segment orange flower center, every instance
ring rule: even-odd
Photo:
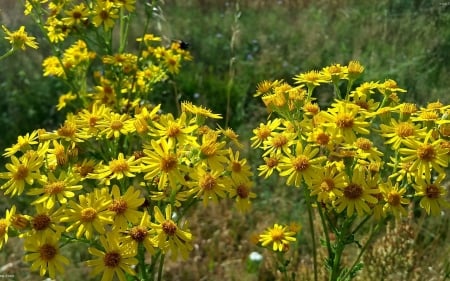
[[[396,126],[395,131],[396,133],[399,137],[404,138],[415,135],[414,134],[414,127],[412,124],[408,123],[400,123]]]
[[[199,186],[204,190],[213,190],[217,183],[216,179],[212,176],[209,174],[205,174],[199,181]]]
[[[249,191],[249,187],[244,184],[240,184],[242,185],[237,186],[236,192],[239,197],[244,199],[247,198],[248,198],[250,192]]]
[[[113,130],[117,131],[123,128],[123,122],[119,120],[113,120],[110,125],[110,128]]]
[[[320,145],[324,146],[328,144],[330,140],[330,136],[327,134],[323,132],[320,132],[316,137],[316,143]]]
[[[360,149],[365,151],[370,150],[372,146],[372,142],[369,140],[365,138],[358,138],[356,142],[356,146]]]
[[[40,258],[44,261],[50,261],[56,256],[58,251],[57,250],[53,245],[47,244],[45,244],[41,246],[39,250]]]
[[[271,157],[269,158],[267,158],[265,162],[266,162],[266,165],[270,168],[272,168],[278,165],[279,162],[277,158]]]
[[[401,202],[401,197],[399,193],[395,192],[392,192],[388,194],[387,201],[391,206],[399,206]]]
[[[142,242],[147,237],[148,233],[148,231],[146,227],[140,226],[136,226],[132,228],[131,228],[129,232],[131,238],[136,241],[138,242]]]
[[[44,188],[45,193],[52,195],[57,194],[65,190],[66,185],[64,181],[57,181],[45,185]]]
[[[28,175],[29,171],[28,169],[25,165],[21,164],[20,164],[17,169],[17,170],[13,175],[13,179],[17,181],[22,180],[24,180]]]
[[[167,136],[172,138],[175,137],[179,135],[181,131],[181,129],[179,125],[175,123],[173,123],[169,125],[167,129]]]
[[[298,172],[306,170],[309,166],[309,158],[303,155],[300,155],[293,160],[292,164],[295,170]]]
[[[232,163],[231,168],[233,172],[237,173],[241,172],[242,168],[242,166],[239,162],[235,161],[233,162]]]
[[[177,227],[175,223],[169,220],[167,221],[165,221],[162,225],[162,229],[166,235],[172,236],[176,234]]]
[[[320,187],[322,191],[328,192],[332,191],[335,187],[335,184],[333,180],[329,178],[325,179],[324,179],[321,184]]]
[[[124,159],[115,159],[111,161],[109,165],[110,166],[110,170],[114,173],[118,173],[127,171],[129,170],[129,166],[126,160]]]
[[[104,257],[103,260],[105,267],[114,268],[115,268],[119,267],[121,259],[121,257],[120,253],[114,251],[112,252],[107,252]]]
[[[432,184],[431,184],[427,186],[426,191],[426,196],[431,199],[436,199],[440,197],[440,193],[439,189],[436,185]]]
[[[112,204],[109,208],[109,210],[113,211],[117,214],[119,215],[125,213],[128,207],[127,203],[124,199],[120,198],[120,199],[115,200],[114,199]]]
[[[38,214],[38,215],[34,217],[31,224],[33,229],[37,230],[38,231],[44,230],[48,228],[51,222],[51,221],[50,217],[46,214]]]
[[[267,138],[271,133],[271,131],[267,126],[263,126],[259,128],[260,129],[256,131],[256,136],[259,138],[257,139],[263,140],[267,139]]]
[[[80,215],[82,223],[83,222],[91,222],[95,220],[97,216],[97,212],[94,208],[90,207],[89,207],[82,210]]]
[[[417,154],[420,159],[427,161],[431,161],[435,158],[436,154],[434,149],[432,145],[426,144],[424,144],[417,149]]]
[[[337,127],[342,128],[352,128],[354,124],[354,119],[352,115],[347,113],[341,113],[337,115],[336,122]]]
[[[352,183],[351,182],[344,190],[344,196],[349,199],[356,200],[354,199],[358,199],[362,196],[363,192],[363,188],[360,185]]]
[[[3,238],[6,233],[8,225],[6,219],[0,219],[0,238],[3,239]]]
[[[76,126],[74,123],[70,122],[66,122],[62,127],[57,130],[57,134],[60,136],[67,137],[71,137],[75,135],[76,131]]]
[[[272,145],[276,148],[280,148],[287,144],[288,140],[285,135],[278,135],[272,139]]]
[[[174,169],[177,165],[177,158],[173,155],[167,155],[167,156],[162,158],[160,163],[160,167],[162,171],[167,173]]]
[[[284,233],[282,229],[272,229],[270,235],[271,233],[272,240],[275,241],[282,241],[282,240],[284,237]]]

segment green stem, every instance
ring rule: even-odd
[[[322,207],[321,206],[319,201],[318,203],[318,207],[319,213],[321,220],[324,232],[325,239],[326,243],[327,250],[328,252],[328,256],[331,256],[333,252],[332,249],[329,236],[329,232],[327,224],[328,221],[326,219],[323,213]]]
[[[162,274],[164,263],[165,256],[163,253],[161,256],[158,272],[158,281],[161,281],[162,279]]]
[[[139,264],[138,262],[139,274],[139,279],[142,280],[148,280],[147,275],[145,264],[145,249],[143,245],[141,244],[139,244],[138,251],[138,258]]]
[[[350,217],[345,220],[342,226],[341,231],[337,233],[336,239],[337,239],[336,245],[334,250],[333,261],[330,278],[329,277],[329,281],[335,281],[339,280],[339,278],[341,271],[341,261],[342,255],[346,245],[348,244],[348,240],[349,230],[352,223],[353,223],[354,217]]]
[[[349,269],[346,273],[342,278],[342,280],[345,280],[349,274],[351,274],[355,267],[359,262],[359,261],[364,253],[367,249],[373,239],[381,226],[382,225],[385,223],[381,221],[375,226],[375,229],[371,228],[371,231],[368,239],[364,245],[361,249],[357,257]],[[356,233],[356,229],[352,232],[355,233]],[[365,222],[366,220],[362,221]]]
[[[8,57],[14,53],[15,51],[14,47],[13,49],[12,47],[9,51],[4,54],[5,55],[0,56],[0,61]]]
[[[314,227],[313,218],[313,214],[312,210],[310,194],[309,193],[309,189],[305,186],[307,185],[303,183],[303,187],[305,194],[306,201],[308,209],[308,216],[310,228],[312,243],[313,251],[313,255],[314,275],[314,280],[317,281],[318,279],[318,273],[317,254],[317,250]]]

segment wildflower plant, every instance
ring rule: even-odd
[[[160,37],[147,33],[150,18],[157,2],[138,3],[134,0],[118,1],[91,0],[83,1],[52,1],[26,0],[24,13],[31,16],[41,29],[53,53],[42,61],[43,75],[62,80],[68,89],[59,97],[58,110],[67,107],[71,109],[62,125],[56,130],[39,129],[18,138],[17,143],[6,149],[3,155],[9,161],[0,175],[0,188],[4,195],[30,204],[31,208],[21,210],[13,203],[0,220],[0,245],[2,249],[10,236],[24,239],[25,260],[31,263],[31,269],[54,279],[62,275],[70,262],[62,250],[67,244],[85,243],[91,256],[85,263],[94,275],[102,275],[102,280],[112,280],[116,277],[123,281],[134,275],[140,280],[161,280],[165,256],[188,258],[195,239],[190,231],[186,212],[201,201],[204,206],[223,198],[233,198],[239,211],[248,211],[255,195],[252,191],[251,173],[247,161],[240,157],[238,136],[230,129],[214,128],[207,125],[222,117],[208,109],[188,102],[181,103],[179,115],[164,112],[160,104],[152,104],[152,100],[158,93],[154,88],[177,74],[182,63],[191,59],[190,53],[174,41],[165,46]],[[28,37],[22,28],[13,34],[4,28],[14,50],[26,46],[37,47],[33,37]],[[128,45],[131,20],[143,15],[146,20],[135,47]]]
[[[400,97],[407,93],[393,80],[362,82],[360,78],[365,68],[356,61],[352,61],[347,65],[333,64],[320,70],[301,73],[295,76],[293,86],[282,80],[264,81],[258,84],[255,96],[260,97],[270,114],[267,122],[261,124],[253,130],[252,147],[262,150],[263,164],[259,166],[259,176],[265,179],[274,174],[284,178],[286,185],[296,187],[292,192],[303,192],[307,204],[314,250],[315,281],[318,277],[315,236],[313,220],[317,217],[321,221],[322,243],[328,254],[324,263],[329,272],[329,281],[352,279],[362,266],[360,259],[374,235],[387,220],[406,218],[409,207],[421,210],[427,215],[437,216],[450,207],[447,196],[448,188],[444,185],[450,152],[449,116],[450,106],[437,101],[428,103],[424,108],[412,103],[402,103]],[[282,251],[281,241],[294,242],[283,228],[275,224],[274,228],[260,235],[260,242],[274,251]],[[344,266],[341,260],[345,247],[351,244],[359,245],[360,251],[352,265]],[[316,90],[320,87],[333,90],[333,99],[328,105]],[[371,222],[374,226],[363,246],[357,237]]]

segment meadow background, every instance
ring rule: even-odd
[[[348,0],[314,1],[300,0],[284,1],[254,0],[231,1],[213,0],[165,0],[154,14],[153,32],[165,38],[168,43],[172,40],[182,40],[188,43],[194,60],[185,65],[171,84],[161,88],[159,99],[166,111],[177,112],[177,101],[189,100],[203,105],[224,116],[219,125],[232,127],[245,143],[251,136],[251,130],[267,118],[267,113],[260,101],[253,98],[257,83],[263,80],[284,79],[289,82],[298,73],[336,63],[346,64],[351,60],[358,60],[365,66],[364,81],[392,78],[403,88],[408,90],[403,99],[424,106],[427,102],[439,100],[445,104],[450,103],[450,2],[441,0],[392,0],[368,1]],[[189,260],[169,263],[165,268],[165,280],[276,280],[268,253],[252,244],[252,237],[276,221],[299,222],[307,229],[304,209],[299,207],[300,193],[297,198],[282,187],[282,180],[274,179],[255,184],[258,196],[249,215],[241,215],[232,210],[230,203],[223,202],[218,205],[198,208],[191,214],[191,227],[196,240],[196,246]],[[55,107],[63,85],[52,78],[43,78],[40,65],[50,52],[39,38],[40,31],[27,18],[23,17],[21,0],[0,0],[0,22],[13,29],[22,25],[42,42],[39,51],[31,50],[4,60],[0,66],[0,152],[15,143],[18,136],[37,128],[55,129],[65,116],[66,111],[57,111]],[[360,276],[360,280],[434,280],[450,279],[450,264],[446,253],[450,252],[450,214],[439,217],[421,222],[414,220],[393,226],[387,237],[378,239],[364,260],[367,264]],[[27,266],[20,261],[20,244],[9,243],[0,256],[0,267],[11,263],[16,280],[40,280],[37,276],[26,271]],[[305,241],[293,254],[293,266],[300,280],[312,280],[310,247]],[[87,280],[83,264],[75,264],[67,272],[66,280]],[[245,153],[255,170],[260,162],[260,155],[250,150],[247,142]],[[262,263],[256,266],[249,261],[249,254],[256,250],[264,256]],[[319,99],[329,100],[332,94],[325,89]],[[8,42],[0,41],[0,50],[8,49]],[[83,255],[83,251],[73,249],[71,255]],[[131,30],[139,34],[139,24]],[[0,201],[3,213],[4,197]]]

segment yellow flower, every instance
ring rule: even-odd
[[[311,181],[317,174],[322,169],[320,165],[325,160],[325,156],[315,157],[319,152],[319,148],[314,148],[308,144],[304,148],[300,141],[295,143],[295,154],[287,156],[282,156],[280,160],[280,176],[287,177],[286,183],[289,185],[293,185],[299,187],[303,180],[309,185]]]
[[[31,149],[31,145],[34,145],[38,143],[37,141],[37,137],[38,135],[37,130],[35,130],[30,134],[31,133],[26,133],[26,135],[22,136],[18,136],[17,143],[11,147],[5,149],[5,154],[4,152],[3,156],[9,157],[13,155],[17,152],[20,151],[24,152],[29,149]]]
[[[406,198],[404,198],[406,191],[405,187],[400,188],[397,181],[394,186],[389,179],[387,182],[379,185],[379,188],[383,196],[385,203],[383,207],[384,213],[392,212],[395,217],[399,218],[402,216],[407,216],[407,212],[403,205],[409,204],[410,201]]]
[[[120,243],[119,238],[116,232],[111,232],[104,236],[100,236],[100,242],[104,250],[102,251],[93,247],[88,248],[89,253],[94,256],[94,259],[86,261],[86,266],[93,267],[91,275],[95,276],[102,273],[102,281],[113,281],[115,274],[119,281],[127,281],[125,274],[126,273],[133,276],[136,274],[133,268],[138,264],[138,260],[134,257],[136,253],[131,251],[127,248],[122,246]]]
[[[120,180],[126,177],[135,177],[137,173],[141,172],[141,168],[140,164],[141,160],[135,160],[135,156],[131,156],[126,159],[123,153],[119,153],[118,158],[110,160],[108,165],[101,165],[93,172],[88,175],[88,178],[97,179],[102,184],[110,185],[112,179]]]
[[[228,179],[221,176],[221,172],[216,170],[210,171],[206,171],[205,168],[200,165],[190,174],[191,181],[187,184],[191,187],[191,191],[197,198],[203,197],[203,202],[206,206],[211,199],[214,203],[218,202],[218,198],[226,198],[226,192],[230,191]]]
[[[169,147],[173,147],[175,143],[180,145],[191,144],[195,144],[197,138],[191,134],[199,127],[197,125],[191,124],[191,120],[187,120],[186,113],[183,112],[178,119],[174,119],[173,114],[162,115],[158,121],[151,124],[155,127],[151,130],[150,135],[161,138],[167,139]]]
[[[69,102],[76,99],[77,97],[78,96],[71,93],[73,92],[69,92],[65,94],[60,96],[58,100],[57,109],[59,111],[63,109],[63,108],[67,106],[67,102]]]
[[[125,236],[121,237],[120,240],[123,244],[123,248],[129,248],[132,252],[137,252],[139,245],[143,245],[149,254],[154,254],[157,246],[153,236],[155,234],[155,230],[151,227],[150,216],[146,210],[141,217],[139,225],[134,226],[130,227],[127,231],[124,232]]]
[[[272,228],[268,228],[264,233],[259,235],[259,242],[261,242],[262,246],[265,247],[272,243],[272,251],[287,251],[289,243],[295,242],[297,238],[293,237],[297,234],[296,233],[288,229],[288,226],[279,225],[275,223]]]
[[[230,157],[229,163],[227,169],[231,174],[231,178],[234,180],[239,181],[239,180],[243,181],[248,180],[248,178],[252,176],[252,172],[250,171],[250,167],[247,163],[247,159],[239,159],[239,151],[234,152],[230,147],[229,150],[229,159]]]
[[[217,141],[218,133],[215,131],[210,131],[202,136],[200,147],[200,158],[203,163],[207,164],[210,169],[218,171],[223,171],[224,167],[228,161],[227,157],[228,151],[224,149],[227,143],[223,141],[219,142]]]
[[[153,228],[156,232],[156,239],[158,247],[163,250],[164,253],[171,252],[174,259],[180,254],[185,260],[188,256],[189,252],[193,248],[191,244],[192,242],[192,234],[182,228],[185,228],[186,224],[177,225],[172,219],[172,208],[170,204],[168,204],[165,209],[165,217],[162,213],[160,209],[156,206],[154,208],[156,223],[151,224]]]
[[[339,213],[346,209],[347,216],[351,217],[356,210],[358,216],[361,217],[366,213],[368,214],[372,212],[368,204],[376,204],[378,201],[376,197],[372,194],[380,193],[378,189],[370,188],[367,184],[366,178],[366,174],[363,169],[357,169],[353,171],[353,175],[351,179],[348,183],[343,189],[343,196],[337,198],[335,202],[336,210]]]
[[[58,201],[61,205],[65,205],[67,202],[67,198],[73,198],[75,195],[74,191],[81,190],[83,185],[78,185],[79,179],[78,177],[71,173],[66,173],[65,171],[61,171],[57,179],[54,174],[50,172],[47,176],[43,176],[39,179],[39,183],[42,187],[38,188],[34,188],[27,192],[28,195],[37,196],[41,195],[38,199],[34,200],[31,204],[43,204],[49,209],[53,208]]]
[[[63,18],[62,20],[66,25],[71,26],[87,22],[89,14],[89,11],[84,3],[83,3],[73,6],[71,10],[66,10],[65,13],[68,17]]]
[[[182,111],[191,113],[197,116],[197,118],[205,117],[210,118],[216,119],[220,119],[223,118],[219,115],[221,114],[214,114],[211,110],[201,106],[198,106],[194,105],[190,102],[182,102],[181,107]]]
[[[145,198],[141,196],[141,192],[137,190],[131,185],[122,196],[118,186],[114,185],[112,189],[111,194],[113,200],[110,206],[109,205],[109,210],[114,212],[114,218],[113,216],[114,224],[113,229],[118,229],[122,230],[127,228],[129,223],[134,224],[138,222],[140,217],[142,216],[142,212],[136,210],[145,202]]]
[[[0,221],[0,251],[7,242],[9,237],[8,234],[8,230],[11,225],[11,220],[14,215],[15,215],[16,207],[17,206],[13,205],[10,210],[6,210],[5,218],[1,218]]]
[[[313,87],[318,86],[322,83],[328,83],[332,80],[326,79],[329,78],[325,76],[325,75],[318,71],[314,70],[308,72],[297,74],[299,75],[294,76],[294,79],[295,83],[299,84],[303,83],[307,85],[309,89],[310,88]]]
[[[110,114],[104,115],[104,119],[98,122],[98,126],[101,131],[100,134],[104,136],[109,139],[112,138],[118,138],[122,135],[125,135],[134,131],[136,131],[134,127],[133,122],[127,114],[112,113]]]
[[[47,272],[51,279],[55,279],[58,274],[63,274],[64,270],[63,265],[69,265],[70,261],[65,257],[61,255],[60,250],[58,243],[60,238],[54,234],[50,234],[52,235],[47,235],[41,239],[37,239],[33,236],[28,237],[25,241],[24,246],[25,250],[29,253],[24,256],[24,260],[31,263],[31,270],[34,271],[39,270],[40,276],[44,276]]]
[[[238,210],[243,213],[247,212],[251,206],[251,199],[256,198],[256,194],[251,191],[254,183],[247,179],[236,178],[231,181],[231,189],[229,193],[229,198],[235,198],[235,203]]]
[[[267,124],[261,123],[260,124],[256,129],[252,129],[255,136],[251,137],[252,144],[251,145],[252,148],[256,148],[260,147],[263,143],[265,141],[271,136],[272,132],[276,130],[281,124],[281,119],[277,118],[268,121]]]
[[[339,141],[344,142],[348,144],[352,143],[357,140],[356,133],[363,134],[369,134],[369,122],[365,121],[366,116],[359,114],[359,106],[350,103],[342,102],[338,102],[335,106],[331,108],[327,111],[321,111],[320,113],[326,121],[321,125],[326,126],[332,137]]]
[[[260,176],[264,176],[264,178],[266,178],[270,177],[274,170],[275,171],[280,171],[279,165],[281,156],[281,154],[277,155],[275,154],[268,157],[264,157],[265,164],[260,165],[257,169],[261,172],[257,175]]]
[[[345,171],[341,171],[333,164],[327,164],[320,172],[315,175],[311,181],[311,185],[307,185],[311,190],[311,196],[317,195],[317,201],[320,202],[327,203],[334,202],[336,198],[343,196],[343,189],[347,186],[348,182],[348,177]]]
[[[413,184],[415,191],[415,196],[421,197],[420,202],[420,206],[425,209],[426,213],[435,216],[439,215],[444,208],[450,208],[450,202],[446,200],[446,193],[447,195],[446,187],[441,184],[446,175],[441,175],[433,180],[428,177],[418,177],[415,184]]]
[[[76,237],[79,238],[83,235],[88,239],[92,239],[94,234],[94,229],[97,233],[101,234],[105,233],[105,226],[109,224],[113,224],[113,220],[114,212],[109,210],[112,200],[106,190],[96,190],[93,192],[79,195],[79,204],[73,201],[69,201],[65,214],[61,219],[62,222],[66,222],[73,223],[65,231],[70,232],[76,229]]]
[[[18,49],[25,50],[27,46],[35,49],[39,48],[35,40],[35,37],[29,36],[28,35],[26,31],[24,26],[22,26],[17,30],[12,32],[7,29],[3,24],[2,27],[6,35],[8,35],[4,38],[8,40],[12,46],[12,50],[16,50]]]
[[[115,22],[115,20],[119,17],[118,13],[118,9],[116,8],[115,7],[113,3],[108,1],[96,1],[96,5],[94,8],[94,13],[93,11],[94,16],[92,21],[95,26],[98,27],[102,25],[105,30],[108,30],[114,26]]]
[[[45,59],[42,64],[44,73],[42,74],[45,76],[53,76],[65,78],[66,77],[65,70],[63,67],[59,58],[55,56],[50,56]]]
[[[430,178],[431,170],[435,170],[440,174],[446,174],[443,168],[448,166],[448,158],[447,151],[440,144],[442,140],[438,139],[434,141],[431,140],[431,136],[432,130],[427,135],[424,141],[420,141],[415,139],[409,139],[404,141],[404,144],[408,147],[404,148],[400,148],[399,152],[404,156],[400,158],[402,162],[412,162],[410,169],[415,172],[418,177],[422,177],[423,175],[427,178]]]
[[[380,124],[381,135],[388,139],[383,143],[390,144],[394,150],[398,150],[405,141],[409,139],[421,138],[425,138],[425,129],[409,121],[402,122],[398,122],[398,121],[392,118],[391,120],[391,124],[389,125]]]
[[[144,152],[145,156],[141,158],[142,164],[143,162],[142,172],[146,173],[144,177],[145,180],[151,180],[158,177],[158,189],[162,190],[168,181],[172,189],[175,189],[178,183],[184,183],[184,178],[182,173],[184,170],[182,166],[179,162],[179,158],[172,147],[166,139],[160,139],[156,141],[152,139],[150,145],[144,145]]]
[[[65,227],[61,223],[61,219],[64,214],[64,207],[54,210],[54,208],[48,208],[43,204],[36,204],[35,207],[36,211],[33,215],[29,216],[31,231],[20,236],[24,237],[29,236],[33,236],[35,239],[42,240],[47,236],[55,235],[59,237],[59,235],[65,231]]]
[[[18,158],[14,156],[11,156],[11,163],[7,163],[5,166],[8,172],[0,173],[0,178],[7,179],[9,180],[1,186],[0,185],[0,189],[5,190],[4,194],[6,195],[10,194],[10,196],[20,195],[24,190],[25,184],[32,185],[34,181],[40,178],[40,174],[39,169],[43,163],[43,157],[38,155],[37,152],[33,154],[26,154]]]

